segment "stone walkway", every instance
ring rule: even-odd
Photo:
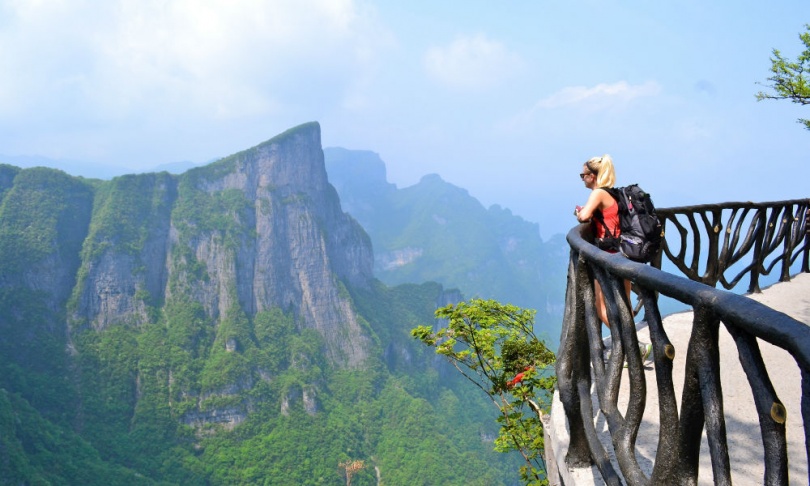
[[[736,347],[722,323],[720,329],[721,380],[733,484],[738,485],[763,485],[764,465],[760,428],[749,385],[738,359]],[[794,359],[786,351],[760,340],[762,355],[778,396],[788,410],[787,431],[790,485],[808,485],[808,467],[804,441],[804,427],[800,413],[801,383],[800,371]],[[556,393],[548,425],[547,448],[550,444],[554,461],[566,485],[605,485],[596,467],[568,470],[565,466],[564,459],[568,444],[567,421]],[[799,274],[791,282],[775,284],[760,293],[747,296],[810,325],[810,274]],[[639,464],[648,476],[652,471],[658,439],[658,408],[656,379],[651,361],[646,364],[645,373],[647,384],[647,402],[637,441],[637,456]],[[665,329],[676,351],[673,374],[676,395],[680,408],[686,350],[692,327],[692,312],[669,315],[664,320]],[[709,452],[704,429],[698,484],[705,485],[713,484]],[[599,410],[596,394],[592,393],[596,427],[602,441],[610,451],[610,439],[605,418]],[[624,413],[627,405],[627,375],[622,378],[622,388],[619,399],[619,409]],[[642,328],[638,331],[640,341],[650,342],[648,329]],[[618,465],[613,457],[614,468],[619,471]]]

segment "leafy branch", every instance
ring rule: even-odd
[[[521,469],[521,478],[529,485],[547,484],[545,463],[543,457],[544,448],[542,415],[548,411],[556,379],[553,373],[554,354],[533,332],[535,311],[502,304],[492,300],[473,299],[437,309],[434,316],[447,326],[434,331],[432,326],[419,326],[411,331],[412,335],[444,356],[466,378],[487,394],[500,413],[497,420],[501,428],[494,448],[500,452],[518,451],[527,463]]]
[[[773,49],[773,56],[771,60],[771,71],[773,75],[767,79],[771,84],[764,84],[774,92],[765,92],[761,91],[756,94],[757,101],[768,99],[787,99],[794,103],[805,105],[810,104],[810,86],[807,75],[810,64],[810,24],[805,24],[807,32],[800,34],[800,38],[805,47],[804,51],[799,55],[795,62],[783,57],[778,49]],[[810,130],[810,120],[800,118],[797,121],[805,125],[806,129]]]

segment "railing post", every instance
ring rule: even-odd
[[[810,427],[807,426],[810,424],[810,371],[805,367],[800,365],[802,382],[802,387],[801,412],[804,423],[806,456],[808,461],[808,465],[810,465]],[[808,467],[808,484],[810,484],[810,467]]]
[[[715,209],[711,211],[712,219],[711,226],[706,225],[708,244],[708,248],[706,268],[705,279],[711,286],[715,286],[720,278],[723,270],[720,266],[719,255],[719,236],[722,230],[722,209]],[[704,224],[708,223],[704,217]]]
[[[783,251],[782,267],[779,282],[786,282],[790,281],[790,267],[794,248],[794,229],[798,223],[798,214],[794,215],[793,209],[794,205],[788,205],[783,210],[782,224],[785,228],[785,237]],[[798,213],[798,208],[795,209]]]
[[[663,236],[661,244],[661,248],[658,252],[653,258],[650,263],[651,266],[660,270],[661,268],[664,251],[663,247],[666,243],[666,226],[667,218],[659,216],[658,219],[661,226],[662,234]]]
[[[584,467],[591,464],[591,458],[581,414],[581,406],[576,385],[582,368],[587,367],[587,363],[583,365],[583,356],[582,349],[587,349],[585,343],[584,304],[582,303],[578,272],[578,253],[572,249],[570,257],[565,298],[565,310],[557,362],[556,367],[559,395],[569,423],[570,435],[570,444],[565,460],[568,467]]]
[[[767,224],[766,209],[759,209],[756,214],[755,242],[753,249],[753,267],[750,273],[750,281],[748,293],[761,293],[759,282],[760,271],[764,266],[764,256],[765,252],[763,247]]]

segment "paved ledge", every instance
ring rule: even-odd
[[[763,450],[758,420],[749,385],[738,359],[738,353],[731,337],[721,323],[720,330],[721,380],[733,484],[738,485],[763,485],[764,467]],[[804,427],[801,416],[801,378],[798,366],[790,354],[760,339],[760,345],[763,358],[778,396],[787,409],[787,437],[789,477],[791,485],[806,485],[808,480],[808,467],[804,441]],[[605,485],[595,465],[589,468],[568,469],[564,460],[569,444],[568,424],[557,392],[554,397],[550,415],[546,417],[547,427],[546,446],[550,472],[557,469],[564,485]],[[810,274],[804,273],[797,276],[790,282],[775,284],[760,293],[747,296],[810,325]],[[640,465],[648,476],[652,472],[658,440],[659,419],[656,380],[652,364],[648,362],[644,372],[647,382],[647,402],[636,445],[636,455]],[[673,373],[675,392],[679,407],[683,384],[685,356],[692,325],[692,311],[667,316],[664,320],[664,327],[676,351]],[[708,444],[704,430],[698,481],[701,485],[713,484]],[[608,451],[611,441],[605,418],[599,409],[597,397],[594,391],[592,397],[595,413],[594,421],[601,440]],[[626,411],[628,395],[626,374],[622,380],[618,406],[622,412]],[[639,328],[639,340],[650,342],[648,328]],[[615,469],[620,471],[614,456],[609,453]]]

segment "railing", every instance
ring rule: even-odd
[[[750,277],[749,292],[760,292],[759,279],[761,275],[769,275],[776,265],[780,265],[780,281],[789,281],[790,269],[799,257],[803,255],[802,272],[808,272],[808,254],[810,250],[810,211],[807,199],[766,203],[725,203],[662,209],[658,211],[666,236],[661,256],[666,256],[687,278],[716,287],[718,282],[726,289],[732,289],[747,273]],[[701,255],[706,258],[705,269],[702,274],[699,269]],[[739,272],[730,279],[725,275],[731,271]],[[701,243],[707,241],[708,247],[705,251]],[[661,268],[660,259],[653,265]],[[743,267],[734,271],[735,265]]]
[[[562,337],[558,353],[557,374],[560,397],[569,423],[570,441],[566,461],[571,468],[595,464],[607,484],[621,484],[620,474],[629,485],[666,484],[696,484],[702,431],[705,425],[715,484],[732,484],[720,382],[718,336],[720,321],[725,325],[735,342],[754,397],[763,439],[766,484],[788,484],[785,408],[777,396],[761,357],[757,337],[790,352],[801,370],[801,411],[805,429],[805,452],[810,459],[810,327],[751,299],[709,286],[718,282],[730,289],[748,272],[753,290],[758,290],[759,275],[767,275],[778,262],[783,262],[781,278],[789,278],[789,267],[803,254],[802,271],[808,271],[808,200],[777,203],[712,205],[661,210],[661,217],[680,233],[680,249],[672,251],[673,236],[668,234],[664,254],[691,280],[602,251],[593,246],[588,224],[571,229],[567,237],[571,250]],[[636,439],[645,408],[646,382],[639,353],[623,351],[639,349],[633,313],[624,290],[624,279],[631,280],[643,306],[653,348],[660,421],[658,447],[651,476],[644,474],[636,459]],[[675,352],[662,323],[657,301],[658,292],[693,307],[694,315],[693,328],[686,355],[686,366],[680,413],[675,396],[672,371]],[[595,380],[598,401],[607,423],[620,472],[615,471],[594,427],[590,389]],[[594,305],[594,279],[599,282],[605,297],[611,336],[611,353],[608,365],[603,362],[604,343]],[[701,238],[693,235],[691,263],[685,261],[689,233],[678,219],[679,215],[688,221],[694,235],[700,232],[694,215],[698,215],[708,230],[709,247],[705,273],[698,270]],[[625,353],[628,367],[629,404],[624,415],[618,410],[618,396]],[[751,251],[753,260],[729,281],[724,273]],[[722,212],[731,212],[724,240],[720,242]],[[751,221],[741,243],[742,221]],[[773,256],[780,244],[783,252]]]

